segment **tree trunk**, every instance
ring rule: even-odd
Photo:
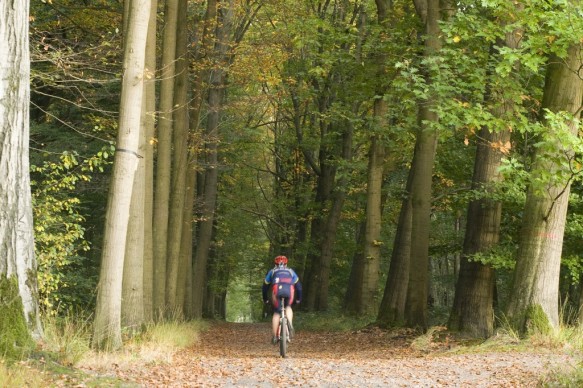
[[[28,33],[29,1],[17,1],[0,3],[0,59],[0,142],[0,211],[0,275],[4,292],[7,285],[14,288],[14,298],[8,299],[8,294],[3,296],[13,303],[0,304],[0,314],[6,319],[0,320],[0,342],[11,347],[16,343],[21,343],[22,338],[10,338],[9,331],[19,326],[23,328],[22,336],[26,337],[31,334],[38,339],[43,336],[39,316],[37,277],[37,265],[34,251],[33,220],[29,165],[29,135],[30,67]],[[10,349],[0,349],[5,352]]]
[[[153,296],[154,298],[154,270],[153,247],[153,183],[154,153],[153,140],[155,133],[156,87],[155,77],[156,67],[156,38],[157,0],[151,0],[151,6],[146,47],[145,70],[146,77],[144,85],[144,110],[142,113],[142,123],[146,141],[145,156],[145,171],[144,184],[145,188],[144,209],[144,260],[143,264],[144,304],[144,318],[145,322],[152,322],[154,318]]]
[[[548,133],[542,135],[544,141],[550,143],[547,147],[537,148],[534,155],[533,182],[538,180],[547,181],[545,188],[531,186],[528,191],[520,237],[520,242],[512,290],[507,312],[510,322],[522,332],[545,330],[559,325],[558,307],[561,252],[572,176],[566,176],[569,172],[569,164],[573,159],[573,151],[564,149],[560,139],[569,135],[578,136],[578,122],[566,119],[564,132],[559,132],[557,128],[548,128]],[[550,127],[550,123],[543,116],[546,110],[556,113],[562,112],[579,117],[583,92],[583,79],[578,75],[582,65],[580,45],[570,46],[566,60],[551,56],[548,64],[541,110],[541,121]],[[544,179],[550,174],[553,180]]]
[[[166,0],[164,14],[164,27],[162,60],[160,70],[160,87],[156,169],[156,183],[154,199],[153,229],[154,267],[154,310],[156,315],[165,314],[166,306],[166,275],[167,259],[169,206],[171,179],[172,131],[173,127],[172,116],[174,101],[174,93],[178,4],[178,0]]]
[[[198,175],[197,166],[199,157],[198,154],[202,147],[201,140],[203,136],[200,132],[200,120],[203,102],[206,89],[204,85],[203,80],[207,78],[209,73],[208,69],[196,69],[193,73],[191,105],[189,120],[191,130],[194,135],[189,150],[190,167],[187,186],[186,204],[184,217],[185,221],[189,225],[189,237],[184,236],[185,232],[183,229],[183,239],[181,253],[189,263],[185,264],[189,271],[185,273],[184,308],[186,317],[190,319],[195,318],[194,295],[194,262],[196,255],[192,256],[194,240],[193,213],[197,192],[197,188],[200,182],[197,179]],[[216,22],[217,8],[217,2],[214,0],[207,1],[207,7],[204,18],[200,41],[200,47],[197,48],[194,62],[202,61],[203,56],[211,50],[212,46],[211,31]],[[186,207],[190,207],[190,211],[187,211]],[[185,237],[190,241],[184,241]],[[184,245],[188,243],[188,248]]]
[[[344,299],[344,310],[350,314],[357,314],[359,311],[359,306],[361,305],[362,295],[362,282],[364,267],[364,251],[365,250],[358,248],[353,255],[351,270]],[[361,222],[359,228],[355,234],[356,246],[360,247],[364,246],[364,241],[366,230],[366,219]]]
[[[369,162],[367,191],[366,222],[363,268],[362,299],[358,311],[362,314],[375,312],[378,307],[378,296],[380,265],[381,244],[382,198],[383,168],[385,153],[385,148],[381,140],[377,137],[373,137],[370,151]],[[378,100],[375,104],[375,116],[385,123],[384,116],[386,114],[386,105],[384,101]]]
[[[133,183],[125,251],[122,290],[122,309],[121,314],[122,326],[132,332],[138,332],[144,322],[144,250],[145,246],[144,235],[145,216],[144,212],[145,200],[145,180],[146,176],[145,157],[140,157]],[[144,131],[143,119],[144,115],[142,110],[138,150],[139,155],[146,155],[146,139]],[[146,109],[145,105],[142,105],[142,109]]]
[[[406,188],[405,197],[402,202],[393,248],[390,265],[383,297],[377,318],[378,324],[385,327],[402,326],[405,322],[405,306],[407,299],[407,292],[409,280],[411,237],[411,229],[412,209],[410,197],[410,183],[412,179],[410,172]]]
[[[185,194],[185,204],[183,208],[181,247],[180,248],[180,269],[178,273],[176,293],[177,295],[176,304],[183,307],[184,314],[187,319],[192,318],[192,278],[193,226],[193,207],[195,198],[196,178],[196,169],[194,159],[188,163],[187,170]]]
[[[170,198],[169,228],[168,233],[166,300],[167,307],[175,317],[183,317],[183,304],[177,302],[178,277],[180,266],[180,255],[185,199],[186,182],[189,125],[188,118],[188,89],[189,85],[188,78],[188,52],[187,15],[188,7],[187,0],[179,0],[179,8],[177,24],[177,30],[181,31],[176,40],[177,44],[176,53],[176,75],[174,91],[174,110],[173,147],[174,152],[172,174],[172,188]]]
[[[419,102],[418,107],[418,129],[414,155],[410,174],[412,174],[411,188],[412,224],[411,232],[412,236],[411,246],[409,279],[405,317],[408,325],[426,330],[428,325],[427,301],[428,297],[428,257],[430,226],[432,174],[437,144],[437,133],[432,124],[438,122],[438,116],[434,111],[436,103],[435,95],[430,95],[427,99]],[[418,8],[418,12],[426,27],[425,49],[424,56],[428,58],[437,53],[441,49],[440,34],[440,0],[427,0],[424,5],[425,8]],[[431,70],[426,68],[426,83],[431,86]]]
[[[197,243],[193,271],[193,314],[195,318],[201,318],[203,313],[203,300],[205,292],[205,282],[208,258],[212,239],[218,189],[218,158],[219,126],[223,101],[226,78],[225,70],[223,68],[228,61],[227,52],[229,44],[228,40],[231,35],[233,11],[231,1],[228,6],[219,7],[220,12],[217,13],[217,23],[215,51],[217,67],[210,74],[210,88],[208,98],[208,109],[207,126],[205,135],[206,147],[206,168],[204,176],[204,190],[201,200],[201,220],[198,227]]]
[[[489,265],[485,265],[479,262],[469,260],[470,256],[476,253],[488,251],[498,243],[499,239],[501,216],[501,202],[485,198],[471,201],[468,207],[467,222],[463,251],[452,311],[449,320],[449,328],[463,332],[475,337],[487,338],[492,335],[494,328],[494,312],[495,270]],[[503,156],[499,144],[507,144],[510,140],[510,131],[506,128],[501,128],[497,130],[484,127],[480,130],[476,152],[472,186],[472,190],[484,190],[489,191],[489,187],[502,180],[499,170]],[[514,110],[513,98],[506,98],[503,90],[488,93],[487,99],[496,107],[492,112],[494,116],[502,119],[511,115]],[[505,41],[497,43],[500,47],[504,45],[511,48],[517,48],[521,34],[513,31],[507,34]]]
[[[328,309],[328,302],[330,275],[330,269],[332,258],[334,254],[334,245],[336,241],[336,235],[346,195],[345,187],[347,183],[345,178],[341,178],[336,182],[334,191],[331,194],[332,205],[328,214],[325,220],[324,231],[321,241],[319,263],[319,275],[320,280],[317,286],[316,293],[316,299],[315,310],[324,311]],[[347,121],[344,124],[344,132],[342,138],[342,149],[341,156],[343,161],[349,161],[352,157],[352,137],[353,131],[352,124]],[[335,173],[331,179],[334,180]]]
[[[132,187],[140,155],[138,154],[141,113],[142,104],[135,101],[142,102],[145,59],[145,50],[150,8],[150,0],[132,0],[130,17],[124,51],[124,67],[120,105],[119,131],[107,209],[100,277],[97,292],[97,298],[92,345],[100,349],[117,349],[122,346],[121,331],[121,305],[124,258],[132,192]]]

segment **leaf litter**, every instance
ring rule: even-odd
[[[383,330],[373,327],[351,332],[319,332],[298,330],[288,349],[288,358],[279,357],[278,348],[270,343],[270,323],[233,323],[217,322],[212,324],[193,347],[179,351],[167,362],[129,366],[117,371],[117,376],[142,387],[269,387],[299,386],[316,387],[536,387],[550,371],[575,368],[581,360],[580,356],[564,349],[518,351],[456,352],[451,341],[437,341],[421,349],[412,345],[415,338],[414,332],[405,330]]]

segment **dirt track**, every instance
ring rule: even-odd
[[[564,353],[486,353],[458,354],[445,351],[447,347],[436,348],[432,351],[411,350],[410,342],[411,338],[375,329],[349,333],[323,333],[298,331],[288,351],[288,358],[279,358],[278,348],[270,343],[269,324],[251,324],[217,323],[202,335],[201,340],[195,347],[181,352],[169,364],[159,364],[124,372],[124,377],[135,381],[146,387],[264,387],[282,386],[339,387],[534,387],[549,370],[577,364],[577,359]]]

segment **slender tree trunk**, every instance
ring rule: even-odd
[[[205,137],[206,145],[206,157],[207,167],[204,175],[204,191],[202,197],[201,214],[202,220],[199,224],[193,272],[193,313],[195,318],[202,317],[204,302],[206,270],[213,233],[213,228],[218,189],[218,157],[219,127],[225,87],[226,74],[223,68],[228,62],[228,52],[229,44],[228,40],[231,36],[232,30],[233,4],[229,0],[229,4],[219,8],[217,15],[217,26],[215,50],[217,67],[210,74],[210,87],[208,97],[208,110],[207,125]]]
[[[320,256],[319,275],[320,281],[316,292],[317,300],[315,308],[320,311],[324,311],[328,309],[328,303],[331,261],[334,254],[334,245],[336,241],[337,231],[346,195],[345,187],[347,183],[345,178],[340,178],[335,185],[335,189],[331,194],[332,205],[325,221],[325,227],[320,246]],[[352,140],[353,129],[351,123],[345,121],[345,125],[342,143],[342,153],[341,151],[342,160],[349,161],[352,157]]]
[[[167,307],[177,317],[183,316],[182,303],[177,303],[177,291],[179,287],[178,281],[180,265],[180,253],[185,202],[187,163],[187,150],[189,129],[188,112],[188,57],[187,47],[188,43],[187,24],[187,15],[188,7],[187,0],[179,0],[179,8],[177,24],[177,30],[183,32],[177,35],[176,61],[176,81],[174,91],[174,110],[173,148],[174,152],[172,175],[172,188],[170,198],[169,228],[168,239],[166,292]]]
[[[351,270],[349,277],[348,284],[344,298],[344,310],[350,314],[357,314],[359,311],[359,306],[362,299],[362,282],[364,266],[364,250],[359,248],[355,252],[353,255]],[[357,247],[363,247],[366,230],[366,219],[361,222],[359,228],[355,234],[356,244]]]
[[[176,294],[177,294],[176,304],[183,307],[184,313],[186,318],[192,318],[192,288],[191,284],[192,280],[192,255],[193,249],[192,245],[193,241],[193,207],[195,198],[196,176],[195,162],[191,160],[188,164],[187,169],[185,195],[185,204],[183,208],[183,223],[181,231],[182,235],[181,239],[180,256],[180,269],[178,273]]]
[[[378,306],[378,295],[380,266],[381,244],[380,237],[381,233],[382,209],[382,196],[383,168],[385,153],[385,148],[380,139],[373,136],[370,152],[367,191],[366,224],[363,267],[362,298],[361,303],[358,310],[361,314],[375,312]],[[383,122],[385,121],[383,117],[386,113],[386,105],[384,101],[378,101],[375,105],[375,115]]]
[[[192,135],[189,150],[189,170],[187,178],[187,189],[183,228],[188,228],[188,231],[183,230],[183,237],[181,255],[189,262],[185,262],[184,309],[186,317],[190,319],[195,318],[194,297],[194,262],[197,253],[193,254],[195,241],[194,237],[195,233],[193,223],[194,202],[197,198],[198,176],[197,165],[199,159],[198,155],[202,148],[202,136],[200,126],[200,120],[204,97],[207,88],[204,80],[208,78],[209,70],[197,68],[193,73],[192,90],[189,119]],[[216,0],[208,0],[202,27],[201,36],[193,62],[197,63],[201,62],[203,57],[209,53],[212,48],[212,27],[216,25],[217,5]],[[184,233],[189,233],[188,237]]]
[[[145,59],[145,50],[150,8],[150,0],[132,0],[127,36],[124,49],[124,67],[120,105],[119,131],[107,209],[100,277],[97,292],[97,299],[92,346],[102,349],[116,349],[121,347],[121,305],[124,258],[132,192],[132,187],[140,155],[138,153],[142,104],[135,101],[142,102]]]
[[[412,209],[410,197],[410,184],[412,176],[410,172],[405,195],[406,195],[402,202],[393,248],[390,265],[383,297],[376,322],[385,327],[400,326],[405,323],[405,309],[409,279],[411,239],[411,220]]]
[[[172,133],[173,125],[172,120],[174,101],[175,65],[176,55],[177,18],[178,10],[178,0],[166,0],[164,14],[164,27],[162,60],[160,70],[160,97],[158,125],[156,172],[156,183],[154,199],[153,220],[154,276],[154,310],[156,314],[164,314],[166,309],[166,279],[168,235],[169,204],[171,183]]]
[[[3,292],[7,292],[7,287],[13,287],[14,297],[10,300],[7,293],[0,306],[0,314],[6,317],[20,317],[10,322],[6,319],[0,321],[1,344],[11,342],[8,346],[21,339],[10,338],[10,330],[16,331],[17,326],[27,328],[32,335],[38,339],[43,335],[39,317],[37,278],[37,266],[34,249],[33,221],[29,166],[29,132],[30,70],[28,34],[29,1],[5,2],[0,3],[0,59],[0,137],[0,280]]]
[[[411,230],[413,242],[411,246],[409,279],[405,316],[408,326],[427,329],[428,321],[427,303],[428,295],[428,257],[430,225],[432,174],[437,144],[437,133],[432,124],[438,122],[438,116],[434,110],[436,104],[435,95],[430,95],[427,99],[419,102],[418,107],[418,129],[414,156],[410,173],[412,177],[411,186],[412,226]],[[426,27],[425,49],[424,56],[429,58],[437,53],[441,48],[439,24],[440,20],[440,0],[426,0],[418,12]],[[426,84],[431,85],[431,69],[425,69]]]
[[[144,260],[143,264],[144,304],[144,318],[145,322],[151,322],[154,318],[153,298],[154,296],[154,269],[153,246],[153,181],[154,155],[153,140],[155,133],[156,89],[155,85],[156,61],[156,40],[157,0],[151,0],[151,6],[146,47],[145,70],[146,77],[144,85],[144,110],[142,113],[142,119],[143,129],[145,135],[146,145],[144,157],[145,161],[145,167],[144,188],[145,192],[144,205]]]
[[[564,150],[560,142],[562,135],[557,129],[549,128],[546,141],[556,143],[553,151],[537,148],[534,155],[533,182],[542,179],[550,173],[553,180],[545,188],[529,187],[520,237],[520,242],[512,290],[507,312],[509,320],[521,331],[540,330],[544,331],[559,325],[559,286],[561,254],[571,180],[564,175],[569,173],[567,165],[573,160],[573,150]],[[546,110],[556,113],[565,112],[579,118],[583,96],[583,80],[579,73],[582,65],[580,44],[575,44],[568,49],[568,56],[564,60],[556,57],[551,57],[548,64],[541,111],[541,122],[550,125],[543,116]],[[576,121],[567,121],[565,125],[572,136],[577,136],[579,127]]]
[[[202,219],[199,223],[196,251],[195,255],[193,273],[194,271],[193,284],[193,312],[195,318],[201,318],[203,310],[203,298],[205,291],[205,286],[206,270],[211,243],[212,233],[217,196],[218,172],[218,139],[221,102],[221,98],[224,84],[222,70],[219,69],[214,72],[212,86],[209,92],[209,114],[207,118],[207,139],[206,154],[207,168],[204,181],[204,192],[202,198],[202,210],[201,215]]]

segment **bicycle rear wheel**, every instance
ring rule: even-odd
[[[285,358],[286,356],[288,341],[287,319],[288,318],[284,317],[281,319],[280,328],[280,353],[281,357]]]

